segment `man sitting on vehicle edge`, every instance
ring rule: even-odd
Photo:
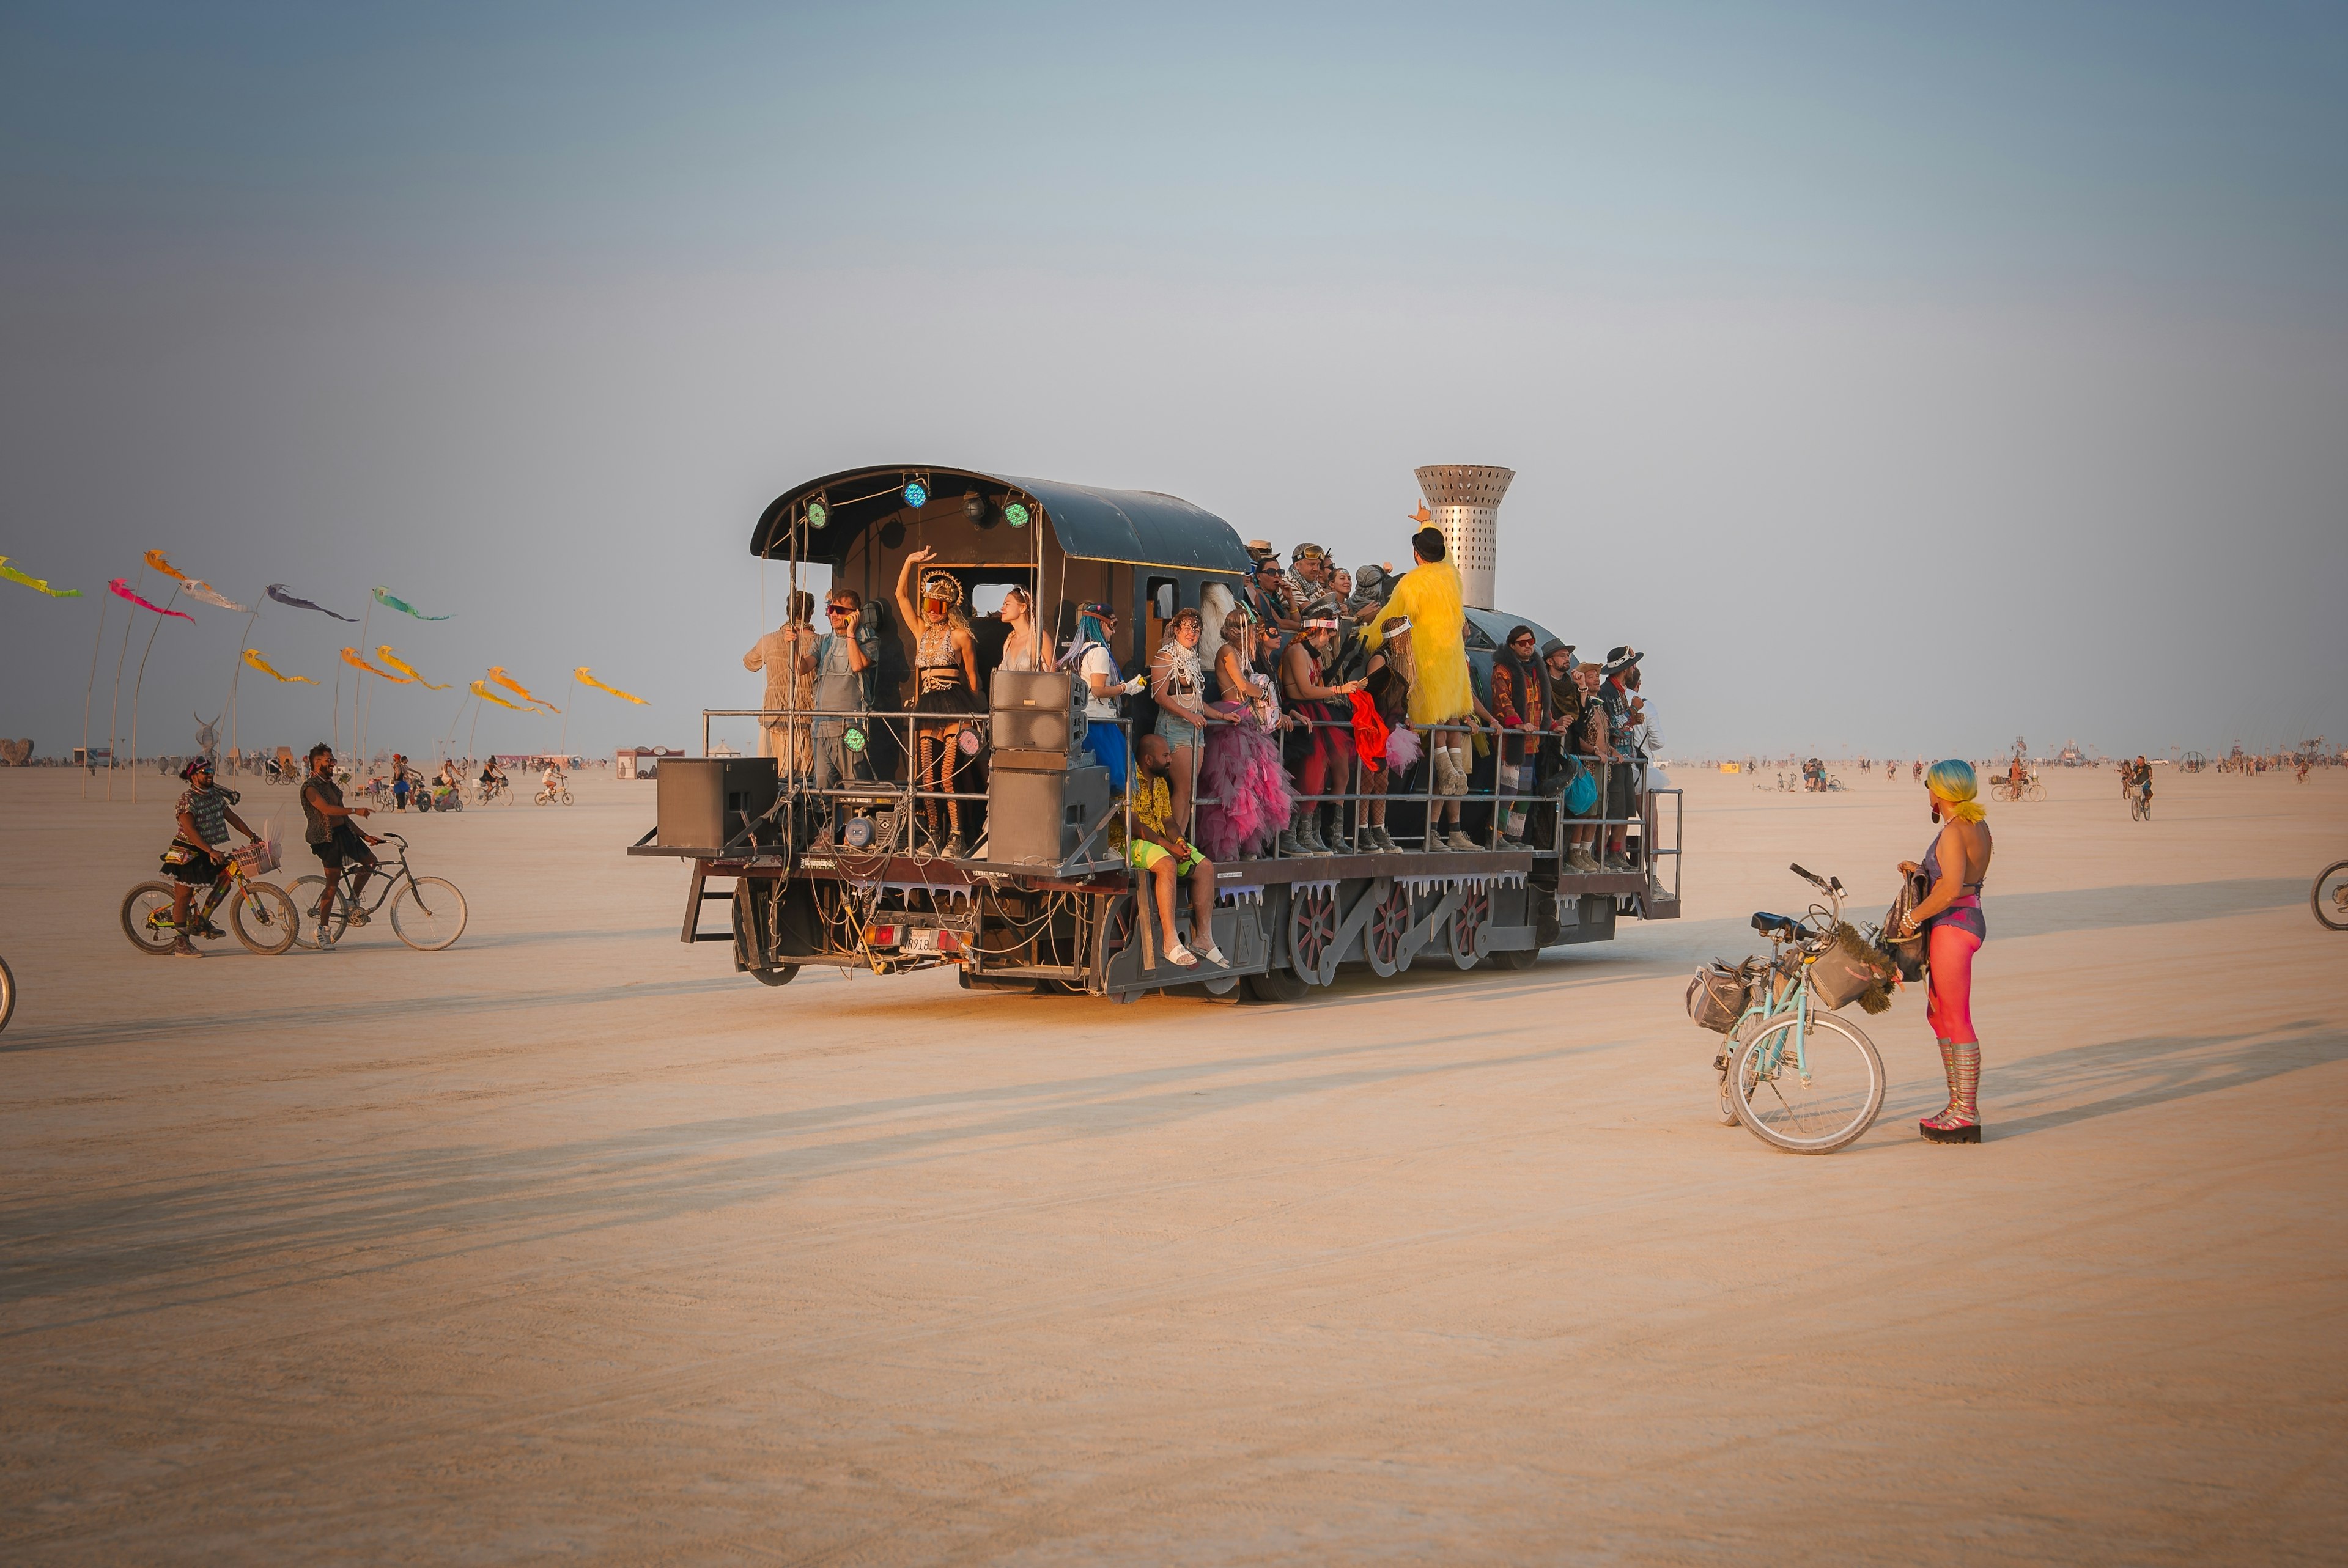
[[[1228,967],[1228,960],[1212,938],[1211,920],[1216,900],[1216,869],[1202,852],[1175,833],[1170,825],[1173,750],[1161,735],[1148,733],[1135,740],[1133,784],[1129,792],[1133,839],[1123,843],[1124,812],[1113,813],[1109,832],[1113,845],[1120,845],[1129,864],[1147,877],[1161,927],[1160,942],[1165,958],[1179,968],[1194,968],[1202,957],[1216,967]],[[1183,873],[1190,878],[1193,936],[1204,943],[1200,952],[1194,953],[1179,938],[1175,922],[1175,881]]]

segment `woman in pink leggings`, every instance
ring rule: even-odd
[[[1925,779],[1934,823],[1942,824],[1921,866],[1912,861],[1900,864],[1903,876],[1921,872],[1931,884],[1928,893],[1912,909],[1905,934],[1926,930],[1929,984],[1927,1018],[1940,1049],[1950,1090],[1950,1103],[1941,1113],[1919,1121],[1920,1132],[1928,1141],[1978,1143],[1982,1136],[1978,1101],[1980,1049],[1970,1009],[1972,958],[1985,940],[1986,929],[1979,897],[1994,848],[1982,807],[1976,803],[1977,781],[1971,764],[1952,758],[1933,764]]]

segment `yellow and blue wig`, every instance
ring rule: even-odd
[[[1961,759],[1944,759],[1932,764],[1927,774],[1927,789],[1941,803],[1944,815],[1966,822],[1981,822],[1985,816],[1985,810],[1976,802],[1978,788],[1975,772],[1969,763]]]

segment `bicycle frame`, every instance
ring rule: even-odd
[[[1749,1004],[1728,1036],[1733,1047],[1741,1036],[1749,1039],[1789,1014],[1797,1019],[1791,1028],[1782,1030],[1756,1065],[1763,1076],[1773,1076],[1784,1061],[1789,1039],[1797,1075],[1807,1081],[1807,1039],[1811,1024],[1814,997],[1807,967],[1813,957],[1809,944],[1819,936],[1830,936],[1841,921],[1842,893],[1838,880],[1832,884],[1793,867],[1828,895],[1831,906],[1822,911],[1815,903],[1804,919],[1805,933],[1797,938],[1772,932],[1773,955],[1755,972],[1759,960],[1746,959],[1746,969],[1760,985],[1760,1000]],[[1808,922],[1823,914],[1823,933],[1808,932]],[[1789,980],[1782,999],[1777,994],[1780,980]],[[1746,1035],[1748,1021],[1755,1027],[1753,1035]]]

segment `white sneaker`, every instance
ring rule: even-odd
[[[1164,956],[1170,962],[1180,968],[1194,968],[1200,961],[1198,956],[1190,951],[1179,939],[1169,945]]]

